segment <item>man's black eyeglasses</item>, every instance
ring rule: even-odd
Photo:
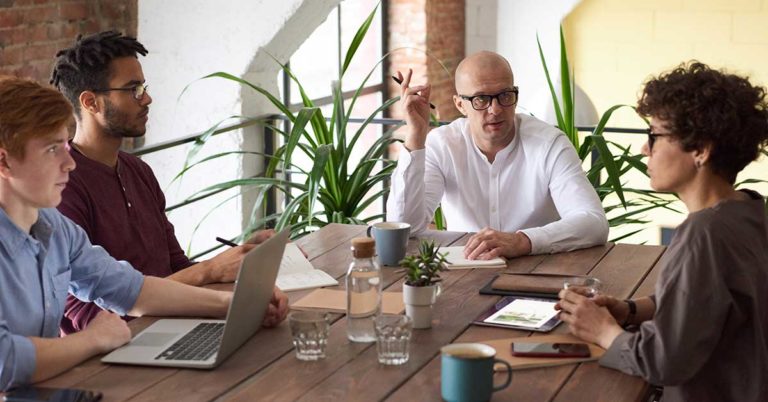
[[[133,86],[120,88],[114,88],[94,89],[93,92],[99,92],[120,91],[131,91],[134,99],[138,100],[142,100],[147,91],[148,86],[143,83],[140,83]]]
[[[647,128],[647,134],[648,138],[647,140],[649,148],[649,151],[652,151],[654,145],[658,137],[669,136],[673,134],[669,133],[654,133],[650,127],[648,130]]]
[[[504,91],[494,95],[486,95],[484,94],[471,96],[459,95],[459,97],[470,102],[472,106],[475,110],[483,110],[487,109],[491,106],[493,99],[496,99],[500,105],[506,107],[513,106],[517,103],[519,90],[518,87],[513,87],[513,89]]]

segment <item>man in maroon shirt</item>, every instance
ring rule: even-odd
[[[102,246],[116,259],[127,261],[146,275],[164,277],[195,286],[221,282],[232,282],[236,277],[240,262],[247,251],[273,234],[271,230],[259,232],[247,244],[229,249],[209,260],[195,263],[187,258],[174,235],[174,228],[165,215],[165,198],[151,168],[138,158],[120,150],[122,139],[144,136],[151,97],[146,91],[145,78],[136,54],[146,55],[147,51],[136,39],[111,31],[77,39],[74,46],[58,52],[51,82],[73,103],[77,124],[71,154],[78,166],[73,172],[58,209],[85,230],[93,244]],[[84,303],[69,295],[61,328],[64,333],[81,331],[100,310],[97,305]],[[276,309],[281,320],[287,314],[287,297],[276,287],[270,309]]]

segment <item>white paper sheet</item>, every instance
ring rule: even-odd
[[[338,285],[337,281],[327,273],[321,270],[315,269],[296,244],[292,243],[288,243],[286,247],[279,271],[276,286],[284,291],[288,291]]]
[[[533,300],[516,299],[491,316],[484,320],[484,322],[496,324],[509,325],[533,328],[539,328],[555,316],[559,312],[554,309],[555,301],[550,302]]]
[[[506,263],[504,259],[500,258],[497,258],[489,260],[469,260],[464,257],[464,246],[456,246],[454,247],[441,247],[438,253],[448,253],[446,258],[451,264],[446,265],[448,269],[488,268],[495,268],[506,267]]]

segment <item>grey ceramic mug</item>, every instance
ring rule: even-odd
[[[367,233],[369,237],[373,237],[376,243],[375,247],[380,265],[397,266],[401,260],[405,257],[408,239],[410,232],[410,224],[398,222],[380,222],[368,227]]]

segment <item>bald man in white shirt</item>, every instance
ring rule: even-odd
[[[554,253],[588,247],[605,243],[608,235],[608,222],[597,194],[587,179],[575,150],[565,135],[556,128],[531,116],[515,113],[518,92],[510,65],[502,56],[492,52],[480,52],[466,58],[457,67],[455,82],[457,94],[454,98],[455,105],[465,117],[429,132],[429,103],[430,89],[428,85],[410,86],[412,71],[401,77],[401,104],[406,114],[405,143],[392,178],[391,190],[387,205],[387,220],[411,223],[413,235],[427,228],[438,205],[442,205],[449,230],[475,232],[465,247],[465,255],[471,259],[490,259],[498,256],[513,257],[530,254]]]

